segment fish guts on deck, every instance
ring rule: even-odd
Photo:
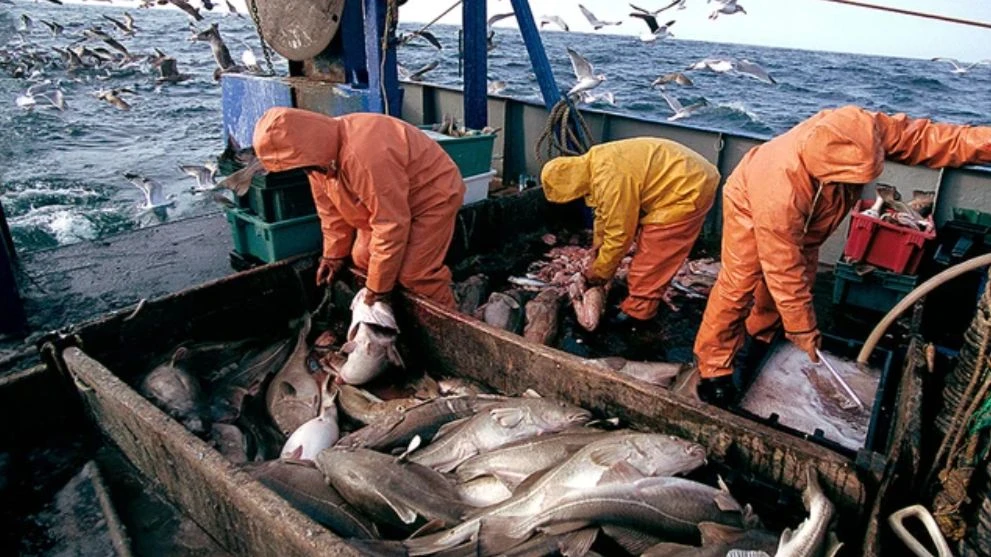
[[[465,186],[457,167],[441,147],[414,126],[395,118],[380,114],[360,113],[331,117],[304,110],[278,107],[269,109],[255,126],[253,141],[256,154],[268,172],[303,169],[307,172],[323,233],[323,256],[321,267],[333,271],[340,270],[349,254],[354,264],[368,273],[366,304],[386,296],[398,284],[443,306],[455,308],[450,272],[443,262],[452,238],[457,213],[463,201]]]
[[[991,161],[991,128],[932,123],[928,120],[871,112],[852,106],[821,111],[788,132],[752,149],[729,177],[724,188],[722,250],[722,269],[711,293],[695,345],[697,363],[703,381],[731,377],[733,358],[744,342],[744,331],[759,341],[769,342],[776,329],[782,325],[787,337],[815,360],[820,337],[812,302],[812,288],[818,262],[818,250],[859,198],[863,186],[881,175],[885,158],[911,165],[921,164],[935,168]]]
[[[666,139],[644,137],[610,142],[595,146],[582,156],[554,158],[542,168],[541,179],[546,197],[550,202],[563,203],[584,197],[586,204],[595,210],[593,247],[598,248],[596,258],[584,275],[591,285],[610,281],[635,238],[638,245],[628,274],[629,296],[621,305],[622,311],[634,318],[644,320],[654,317],[669,284],[694,245],[716,193],[720,177],[717,169],[701,155],[678,143]]]

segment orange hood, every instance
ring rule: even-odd
[[[877,178],[883,170],[885,154],[880,133],[872,114],[852,106],[829,111],[811,125],[799,147],[799,156],[810,175],[822,183],[866,184]]]
[[[276,107],[268,110],[256,124],[253,136],[253,144],[256,155],[268,172],[277,172],[306,167],[330,168],[339,159],[340,145],[340,124],[335,118],[305,110],[281,107]]]

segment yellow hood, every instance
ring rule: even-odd
[[[587,196],[591,190],[591,173],[588,155],[568,157],[558,157],[545,164],[541,173],[541,180],[545,195],[548,200],[555,203],[565,203]]]

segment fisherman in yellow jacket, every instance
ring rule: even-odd
[[[541,179],[546,198],[555,203],[565,203],[581,198],[594,210],[593,247],[598,250],[594,260],[584,274],[589,287],[606,284],[612,279],[621,261],[635,240],[637,245],[628,276],[629,295],[620,306],[619,321],[648,320],[655,316],[671,281],[691,251],[714,200],[720,177],[717,168],[698,153],[678,143],[660,138],[645,137],[610,142],[594,146],[584,155],[573,157],[558,157],[548,162],[542,170]]]

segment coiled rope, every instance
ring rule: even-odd
[[[583,154],[591,147],[590,139],[592,135],[590,130],[579,109],[574,106],[569,99],[565,98],[556,103],[551,110],[544,129],[539,137],[535,147],[535,156],[541,164],[557,156],[575,156]]]

